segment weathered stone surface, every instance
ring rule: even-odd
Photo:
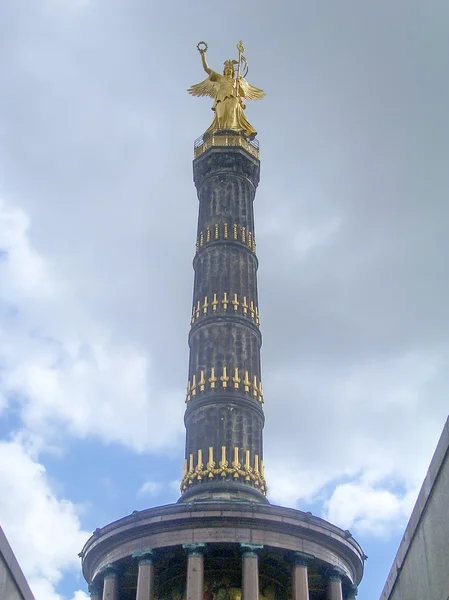
[[[122,519],[103,528],[97,535],[90,538],[83,550],[83,573],[87,580],[91,581],[100,575],[105,566],[111,563],[117,564],[135,554],[153,548],[156,562],[172,548],[185,544],[197,543],[238,545],[243,544],[262,544],[265,548],[278,549],[290,562],[294,552],[312,555],[325,568],[338,567],[348,582],[358,584],[363,574],[363,551],[353,538],[347,538],[344,531],[321,519],[299,511],[255,502],[192,502],[180,503],[146,510]]]
[[[229,464],[233,461],[236,447],[242,467],[248,450],[252,469],[263,456],[262,434],[264,419],[261,405],[262,397],[253,386],[254,376],[258,386],[261,380],[260,350],[262,341],[255,310],[243,312],[242,301],[258,308],[257,277],[257,261],[254,244],[255,233],[253,203],[259,178],[259,161],[241,148],[219,148],[213,147],[194,161],[194,180],[198,191],[199,209],[193,300],[194,314],[189,340],[190,353],[188,377],[190,385],[195,380],[196,391],[189,398],[185,419],[186,431],[186,458],[189,462],[192,454],[195,458],[193,469],[197,466],[198,451],[202,450],[203,464],[207,462],[209,448],[213,448],[214,461],[218,464],[222,456],[222,448],[226,447],[226,459]],[[242,484],[256,487],[253,478],[214,475],[221,482],[218,489],[210,493],[222,495],[226,490],[241,493]],[[206,488],[205,483],[212,483],[204,478],[190,478],[185,499],[192,498],[191,486]],[[206,384],[200,393],[198,385],[201,371],[208,380],[213,370],[217,381],[214,388]],[[230,379],[225,389],[219,379],[225,367]],[[232,380],[236,368],[241,381],[236,386]],[[243,378],[247,372],[252,388],[243,385]],[[214,298],[221,304],[213,310],[210,304]],[[255,500],[261,501],[259,490],[255,490]],[[238,308],[232,304],[235,295],[239,303]],[[229,302],[227,306],[222,305],[226,294]],[[215,490],[210,484],[207,489]]]

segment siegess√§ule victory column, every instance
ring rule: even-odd
[[[260,173],[259,151],[255,130],[245,116],[245,101],[263,99],[264,92],[246,82],[248,67],[242,43],[237,44],[238,59],[225,61],[222,74],[210,69],[206,57],[207,45],[200,41],[198,48],[207,79],[187,90],[193,95],[213,97],[213,123],[194,144],[194,177],[199,203],[199,211],[194,270],[193,302],[189,338],[190,354],[186,400],[186,448],[180,498],[176,504],[139,511],[95,531],[81,552],[83,570],[93,600],[337,600],[353,598],[363,573],[364,553],[350,534],[309,513],[270,505],[266,496],[262,434],[264,421],[260,357],[261,340],[257,286],[257,262],[253,203]]]

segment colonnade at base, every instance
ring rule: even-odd
[[[185,594],[183,600],[206,600],[204,577],[205,565],[207,558],[207,543],[190,543],[181,545],[187,559],[187,567],[185,577]],[[263,549],[263,545],[240,543],[241,567],[241,594],[238,600],[258,600],[262,598],[259,588],[259,552]],[[287,596],[293,600],[312,600],[314,596],[309,587],[309,568],[315,560],[313,556],[298,552],[292,552],[289,557],[291,561],[291,588]],[[148,550],[132,555],[137,564],[137,580],[135,600],[155,600],[155,558],[153,550]],[[91,600],[122,600],[120,589],[120,565],[109,564],[102,570],[98,581],[89,586]],[[354,585],[341,585],[345,575],[339,568],[330,566],[325,569],[326,575],[326,591],[318,597],[328,600],[355,600],[358,588]],[[156,600],[171,600],[164,597]]]

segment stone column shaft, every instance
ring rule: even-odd
[[[308,569],[306,565],[296,564],[293,567],[293,600],[309,600],[308,572]]]
[[[343,600],[342,590],[342,586],[341,577],[337,576],[330,576],[328,583],[328,600]]]
[[[139,559],[138,574],[137,587],[136,600],[153,600],[154,594],[154,564],[150,558]]]
[[[296,551],[293,556],[292,577],[292,592],[293,600],[309,600],[308,570],[308,565],[314,560],[314,556]]]
[[[118,600],[119,582],[117,573],[113,572],[111,573],[107,573],[104,578],[103,593],[102,600]]]
[[[258,557],[256,551],[262,548],[263,546],[248,544],[240,544],[243,550],[242,561],[242,588],[243,586],[242,600],[259,600],[259,580]]]
[[[204,544],[199,543],[197,544],[185,544],[184,547],[188,554],[187,573],[187,582],[186,600],[203,600],[204,590],[204,558],[203,556]]]

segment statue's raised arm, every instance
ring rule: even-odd
[[[200,53],[203,67],[205,71],[209,76],[216,73],[211,69],[209,68],[206,57],[207,46],[204,42],[200,42],[197,47]],[[202,47],[201,44],[205,44]]]
[[[187,92],[195,96],[209,96],[215,99],[212,109],[215,113],[215,118],[205,134],[211,134],[220,130],[232,130],[237,131],[249,139],[253,139],[256,135],[256,131],[247,120],[244,114],[245,105],[242,99],[255,100],[263,98],[265,94],[262,90],[251,85],[244,78],[247,72],[247,62],[243,55],[244,48],[241,41],[237,46],[239,53],[239,60],[225,60],[222,75],[212,70],[208,65],[206,57],[207,46],[206,42],[200,42],[197,47],[201,55],[202,63],[204,69],[208,75],[207,79],[190,87]],[[242,73],[242,66],[246,71]]]

